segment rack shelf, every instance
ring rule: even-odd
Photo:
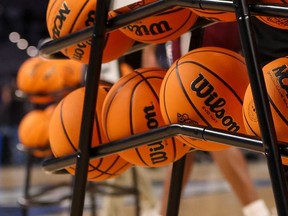
[[[287,144],[277,142],[266,90],[264,83],[264,79],[257,55],[257,47],[255,43],[254,35],[250,18],[252,16],[259,15],[287,17],[288,9],[285,5],[277,4],[267,4],[251,3],[244,0],[223,1],[217,0],[160,0],[137,9],[118,16],[107,21],[107,17],[110,0],[105,1],[97,1],[95,25],[82,30],[60,38],[46,42],[40,46],[40,55],[47,58],[54,58],[61,57],[58,52],[62,49],[74,44],[92,37],[92,44],[89,64],[88,65],[87,78],[83,112],[80,138],[78,152],[65,157],[48,159],[43,162],[43,168],[48,172],[55,173],[60,172],[67,166],[76,165],[76,170],[74,192],[72,200],[71,215],[77,216],[82,214],[84,201],[88,161],[93,158],[101,157],[130,148],[153,142],[176,135],[180,135],[190,136],[194,138],[224,143],[228,145],[234,146],[265,154],[270,176],[277,209],[279,216],[284,216],[288,215],[288,193],[286,181],[284,177],[283,168],[281,161],[281,156],[287,157],[288,153]],[[166,126],[102,145],[98,147],[90,148],[92,125],[89,116],[94,116],[97,93],[97,84],[99,80],[101,68],[101,63],[105,33],[109,32],[146,17],[174,7],[177,6],[235,12],[239,28],[244,57],[245,57],[251,85],[259,121],[261,132],[264,136],[260,139],[245,135],[229,133],[225,131],[198,126],[192,126],[175,124]],[[173,216],[178,214],[178,206],[180,197],[178,196],[169,210],[169,215]],[[176,184],[175,188],[181,188],[181,175],[177,177],[175,169],[173,169],[172,179]],[[204,28],[209,23],[205,22],[195,26],[194,30],[200,28]],[[173,163],[181,169],[184,165],[182,160],[178,163]],[[93,57],[93,53],[99,54]]]

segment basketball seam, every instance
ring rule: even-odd
[[[86,1],[80,9],[77,15],[74,20],[73,24],[71,26],[70,31],[69,29],[68,33],[71,33],[73,30],[77,20],[78,20],[78,19],[80,15],[83,11],[85,7],[86,7],[89,2],[89,0],[86,0]]]
[[[52,2],[51,5],[47,14],[47,21],[49,19],[51,12],[54,6],[57,1],[58,0],[54,0],[53,4]]]
[[[209,52],[214,53],[212,52],[217,53],[223,54],[238,60],[239,61],[243,64],[246,65],[246,63],[244,59],[242,58],[238,58],[237,56],[230,54],[229,54],[226,52],[218,50],[218,51],[208,48],[210,47],[206,47],[200,50],[192,50],[192,51],[187,53],[187,54],[183,56],[183,58],[192,54],[205,52],[205,53]],[[226,50],[228,49],[218,47],[217,48]],[[231,52],[233,52],[232,50]]]
[[[287,126],[288,122],[284,115],[282,114],[273,101],[270,96],[268,96],[269,100],[269,101],[271,105],[274,109],[275,111],[281,119]]]
[[[249,123],[248,118],[247,120],[246,114],[247,113],[243,112],[243,115],[246,123],[251,132],[256,136],[259,137],[255,131],[253,129]]]
[[[63,112],[63,107],[65,99],[63,99],[60,105],[60,120],[63,131],[66,138],[68,142],[68,143],[72,148],[75,152],[77,152],[77,148],[75,147],[68,134],[68,132],[67,132],[64,124],[63,115],[61,114],[63,114],[62,110]]]

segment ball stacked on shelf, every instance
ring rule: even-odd
[[[167,42],[167,41],[176,39],[186,32],[195,24],[198,17],[194,12],[187,8],[177,7],[173,8],[160,13],[140,20],[132,23],[120,29],[124,34],[136,41],[139,41],[143,43],[154,43],[154,44]]]
[[[77,31],[83,30],[85,28],[94,24],[96,3],[97,1],[92,1],[80,0],[76,2],[72,0],[50,0],[47,8],[46,19],[48,31],[52,39],[56,39]],[[102,61],[104,63],[114,60],[118,58],[130,49],[135,41],[125,35],[119,30],[114,31],[106,34],[105,42]],[[74,45],[68,47],[62,50],[63,54],[70,58],[81,62],[87,64],[89,61],[91,46],[92,39],[91,38],[84,41],[78,43]],[[111,18],[111,15],[108,16]]]
[[[288,90],[286,80],[288,72],[287,73],[288,57],[283,57],[275,60],[267,64],[263,68],[263,73],[265,81],[267,92],[269,99],[271,111],[276,133],[277,140],[281,141],[286,142],[288,141],[287,133],[288,125],[288,119],[286,114],[288,111],[288,103],[287,94]],[[247,88],[244,99],[243,108],[243,116],[246,130],[248,134],[257,136],[261,137],[260,129],[252,93],[250,84]],[[288,165],[288,159],[283,158],[283,163]]]
[[[50,120],[54,107],[50,106],[49,110],[43,109],[45,110],[33,110],[27,113],[21,120],[19,124],[18,131],[18,135],[20,143],[33,155],[37,157],[46,157],[52,154],[50,149],[49,142],[48,129]]]
[[[161,84],[166,71],[159,68],[140,68],[122,77],[113,85],[106,98],[103,105],[103,112],[102,116],[103,128],[106,133],[109,140],[111,141],[123,138],[126,138],[132,135],[148,131],[165,125],[160,111],[159,102],[159,93]],[[135,148],[119,152],[119,155],[126,160],[135,165],[147,167],[158,167],[167,165],[179,159],[187,153],[191,149],[181,142],[172,137]]]
[[[58,60],[44,59],[40,57],[32,57],[23,62],[18,71],[17,76],[17,85],[18,89],[28,95],[28,99],[32,102],[38,104],[46,104],[57,101],[74,88],[79,87],[82,83],[84,79],[84,69],[83,64],[76,61],[70,60]]]
[[[49,140],[52,151],[55,157],[67,156],[68,155],[76,152],[78,148],[82,116],[84,98],[85,86],[72,92],[62,99],[53,113],[49,127]],[[121,174],[131,167],[131,164],[124,160],[116,154],[114,154],[98,159],[93,159],[89,161],[88,175],[87,179],[91,181],[100,181],[119,176]],[[107,94],[107,90],[111,87],[100,84],[98,89],[97,104],[94,118],[93,127],[91,147],[95,147],[108,142],[108,140],[102,128],[101,115],[103,102]],[[67,171],[73,175],[75,174],[75,166],[68,167]]]
[[[238,53],[223,48],[213,47],[204,47],[190,51],[175,62],[169,69],[162,83],[160,93],[160,106],[163,117],[166,124],[177,123],[199,125],[222,129],[232,132],[244,133],[245,131],[242,116],[242,105],[245,91],[248,85],[248,76],[244,58]],[[177,138],[186,144],[197,149],[208,151],[217,151],[229,148],[231,146],[212,142],[208,142],[183,136],[177,136]]]
[[[288,28],[288,18],[279,16],[256,16],[259,20],[266,24],[275,28],[276,28],[287,30]],[[262,3],[266,3],[279,4],[282,6],[287,6],[287,2],[288,3],[286,0],[261,0]]]

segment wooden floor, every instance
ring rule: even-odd
[[[224,180],[213,162],[205,161],[196,162],[193,172],[182,196],[179,215],[184,216],[242,216],[241,207],[237,198],[230,188],[228,183]],[[19,207],[17,199],[23,196],[25,172],[24,166],[12,167],[1,167],[0,172],[0,207]],[[274,198],[269,177],[269,173],[264,159],[253,162],[249,162],[249,167],[251,175],[259,193],[271,210],[275,205]],[[71,175],[57,175],[45,173],[41,166],[36,164],[32,169],[31,190],[32,195],[38,190],[48,185],[56,185],[61,182],[71,182]],[[152,189],[154,198],[160,203],[163,189],[163,182],[167,167],[146,169],[144,171]],[[52,209],[44,208],[41,212],[41,207],[37,207],[40,213],[36,215],[62,216],[69,215],[70,205],[70,200],[60,203],[61,211],[49,211]],[[134,216],[134,199],[131,197],[124,197],[123,205],[117,212],[116,216]],[[52,200],[66,193],[70,193],[71,187],[67,187],[45,194],[43,200]],[[103,211],[103,205],[104,199],[102,195],[98,195],[96,200],[97,204],[97,211],[100,216]],[[87,194],[85,201],[85,210],[83,215],[91,215],[89,199]]]

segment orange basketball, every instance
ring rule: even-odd
[[[282,164],[287,165],[288,165],[288,158],[284,157],[281,157]]]
[[[69,59],[65,60],[56,60],[57,62],[57,69],[61,75],[63,79],[64,88],[71,87],[73,87],[81,85],[84,81],[84,64],[81,63],[77,61]]]
[[[269,98],[270,106],[273,119],[277,136],[277,139],[284,142],[288,141],[287,131],[288,127],[288,120],[287,115],[285,115],[288,111],[288,101],[287,97],[288,89],[287,84],[285,80],[288,74],[287,68],[288,62],[288,57],[283,57],[275,60],[267,64],[263,68],[263,72],[267,91]],[[243,116],[246,130],[248,134],[253,135],[260,137],[261,135],[257,116],[252,95],[251,87],[250,84],[247,88],[244,99],[243,108]]]
[[[256,16],[259,20],[266,24],[275,28],[277,28],[287,30],[288,28],[288,18],[282,17],[264,16]],[[262,3],[266,3],[279,4],[282,6],[287,6],[287,2],[288,3],[286,0],[261,0]]]
[[[49,127],[49,138],[52,151],[55,157],[65,156],[76,152],[77,151],[80,133],[85,88],[83,87],[70,93],[60,101],[53,113]],[[116,154],[115,154],[104,157],[90,160],[88,171],[88,180],[95,181],[99,181],[118,176],[131,167],[131,164],[124,160]],[[107,86],[99,85],[97,100],[96,111],[94,118],[93,135],[91,147],[95,147],[108,142],[108,141],[101,127],[101,119],[102,105],[107,93]],[[68,172],[74,175],[75,173],[75,166],[67,168]]]
[[[18,89],[28,94],[28,98],[31,102],[36,103],[43,104],[52,102],[56,100],[60,97],[61,98],[69,92],[66,91],[71,91],[69,88],[76,86],[83,82],[84,72],[83,68],[83,64],[72,60],[60,60],[44,59],[40,57],[32,57],[34,58],[27,59],[20,67],[18,71],[17,78],[17,85]]]
[[[159,101],[159,93],[161,84],[166,71],[159,68],[140,68],[122,77],[113,85],[104,102],[102,119],[104,131],[105,131],[110,141],[128,137],[131,135],[144,132],[157,127],[164,126],[164,122],[160,112]],[[119,152],[119,155],[126,160],[135,165],[147,167],[158,167],[167,165],[179,159],[187,153],[191,149],[174,138],[169,138],[159,142],[150,144],[149,144]]]
[[[52,104],[48,106],[43,110],[46,115],[50,118],[52,115],[57,105],[56,104]]]
[[[34,58],[27,59],[20,67],[18,71],[17,78],[17,84],[18,88],[24,92],[29,93],[50,93],[56,91],[58,91],[62,89],[64,85],[63,80],[61,73],[57,70],[59,60],[46,60],[40,57],[32,57]]]
[[[48,116],[41,110],[34,110],[29,112],[22,118],[22,119],[19,124],[18,131],[19,141],[25,146],[29,148],[35,148],[49,146],[48,128],[49,124],[49,116]]]
[[[139,21],[134,22],[120,29],[124,34],[133,39],[145,43],[152,43],[156,44],[159,43],[163,43],[177,38],[190,29],[195,23],[198,17],[195,13],[190,10],[191,9],[185,8],[175,7],[159,14],[145,18]]]
[[[244,94],[248,84],[248,76],[244,58],[237,53],[223,48],[213,47],[204,47],[192,50],[175,62],[169,69],[162,83],[160,93],[160,106],[164,121],[168,124],[174,123],[191,124],[205,126],[222,129],[232,132],[245,132],[242,116],[242,105]],[[231,146],[217,143],[194,139],[189,137],[179,136],[178,139],[191,146],[198,149],[208,151],[213,151],[224,150]]]
[[[214,21],[227,22],[231,22],[236,21],[236,16],[234,12],[221,11],[213,10],[199,9],[193,8],[192,11],[199,16],[208,20]]]
[[[49,0],[46,16],[46,22],[49,34],[52,39],[60,38],[70,33],[76,32],[94,24],[96,1],[91,1],[81,0],[77,1],[69,0]],[[118,58],[130,49],[134,43],[134,40],[126,36],[118,30],[116,30],[106,35],[105,46],[103,53],[102,63],[105,63],[114,60]],[[65,55],[72,59],[82,62],[86,64],[89,62],[91,45],[91,39],[84,41],[80,42],[63,50],[62,51]]]

